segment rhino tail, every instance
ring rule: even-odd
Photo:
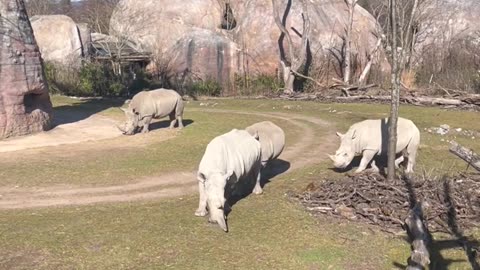
[[[178,116],[182,116],[183,114],[185,103],[182,97],[180,95],[180,98],[178,98],[176,103],[175,110],[175,115]]]

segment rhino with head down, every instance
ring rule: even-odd
[[[142,91],[136,94],[132,99],[127,109],[122,109],[125,113],[127,119],[123,127],[117,127],[126,135],[133,135],[141,126],[142,128],[141,132],[145,133],[149,131],[149,125],[153,118],[158,119],[162,118],[168,115],[170,118],[170,128],[173,128],[178,121],[179,128],[183,128],[183,121],[182,119],[184,107],[184,102],[180,95],[176,91],[167,89],[156,89],[158,90],[146,91]]]
[[[341,140],[341,144],[335,154],[329,156],[336,168],[346,168],[351,162],[355,156],[362,156],[360,164],[355,173],[361,172],[366,169],[367,165],[371,162],[372,169],[378,172],[379,170],[373,159],[375,155],[386,155],[388,143],[388,118],[384,119],[366,120],[353,124],[345,134],[337,133]],[[397,129],[397,141],[396,150],[397,154],[401,153],[401,156],[396,159],[395,164],[397,168],[407,157],[408,161],[406,173],[412,173],[416,158],[417,150],[420,143],[420,132],[414,123],[410,120],[399,117]]]
[[[197,175],[199,186],[199,204],[198,208],[195,212],[195,216],[205,216],[209,213],[209,222],[218,224],[224,231],[228,232],[224,210],[226,206],[225,190],[230,188],[240,181],[247,181],[251,176],[256,180],[256,184],[253,193],[258,194],[263,193],[260,184],[261,156],[261,147],[259,142],[245,130],[240,130],[234,129],[229,132],[214,138],[207,146],[200,163]]]

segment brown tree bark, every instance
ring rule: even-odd
[[[23,135],[48,129],[51,123],[52,109],[46,81],[43,69],[43,64],[26,11],[24,0],[0,0],[0,138]]]
[[[398,27],[396,19],[396,0],[389,0],[389,11],[391,40],[391,62],[392,66],[391,79],[391,110],[389,119],[388,138],[388,150],[387,154],[388,158],[387,167],[387,180],[392,181],[395,179],[395,162],[396,154],[397,132],[398,113],[400,92],[399,66],[399,62],[397,46],[397,39]]]

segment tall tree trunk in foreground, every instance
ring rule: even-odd
[[[391,81],[391,110],[389,119],[388,136],[388,148],[387,179],[391,181],[395,178],[395,160],[396,154],[397,132],[398,113],[400,89],[399,68],[399,61],[397,45],[397,38],[398,28],[396,14],[396,0],[389,0],[389,11],[390,27],[391,39],[390,39],[392,59],[391,64],[392,64]]]

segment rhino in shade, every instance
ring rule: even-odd
[[[269,121],[262,121],[254,124],[246,128],[246,131],[250,133],[253,136],[258,136],[258,139],[261,145],[261,158],[262,166],[265,167],[269,161],[276,159],[282,152],[285,146],[285,133],[280,127]]]
[[[214,138],[208,145],[199,165],[197,176],[199,187],[199,206],[195,213],[196,216],[205,216],[209,214],[209,222],[218,224],[224,231],[228,231],[225,214],[224,210],[226,206],[225,190],[240,181],[246,181],[251,177],[257,180],[253,193],[258,194],[263,193],[260,184],[261,156],[261,149],[260,142],[244,130],[233,129],[229,132]]]
[[[179,128],[183,128],[183,120],[184,102],[181,96],[176,91],[167,89],[156,89],[158,90],[146,91],[141,91],[134,96],[130,102],[127,109],[121,108],[125,113],[127,119],[123,127],[119,126],[117,127],[126,135],[133,135],[141,127],[141,132],[145,133],[149,131],[149,126],[153,118],[159,119],[168,115],[171,121],[170,128],[174,128],[174,127],[178,121]]]
[[[367,165],[371,162],[372,169],[378,172],[379,170],[373,159],[376,155],[386,155],[388,144],[388,118],[385,119],[365,120],[352,125],[345,134],[337,133],[341,140],[341,144],[335,154],[329,156],[336,168],[346,168],[351,162],[355,156],[362,156],[360,164],[355,173],[361,172],[366,169]],[[412,121],[404,118],[399,117],[397,129],[397,141],[396,150],[397,154],[402,153],[395,161],[395,165],[397,168],[406,158],[408,161],[406,173],[412,173],[415,163],[417,152],[420,142],[420,131]]]

